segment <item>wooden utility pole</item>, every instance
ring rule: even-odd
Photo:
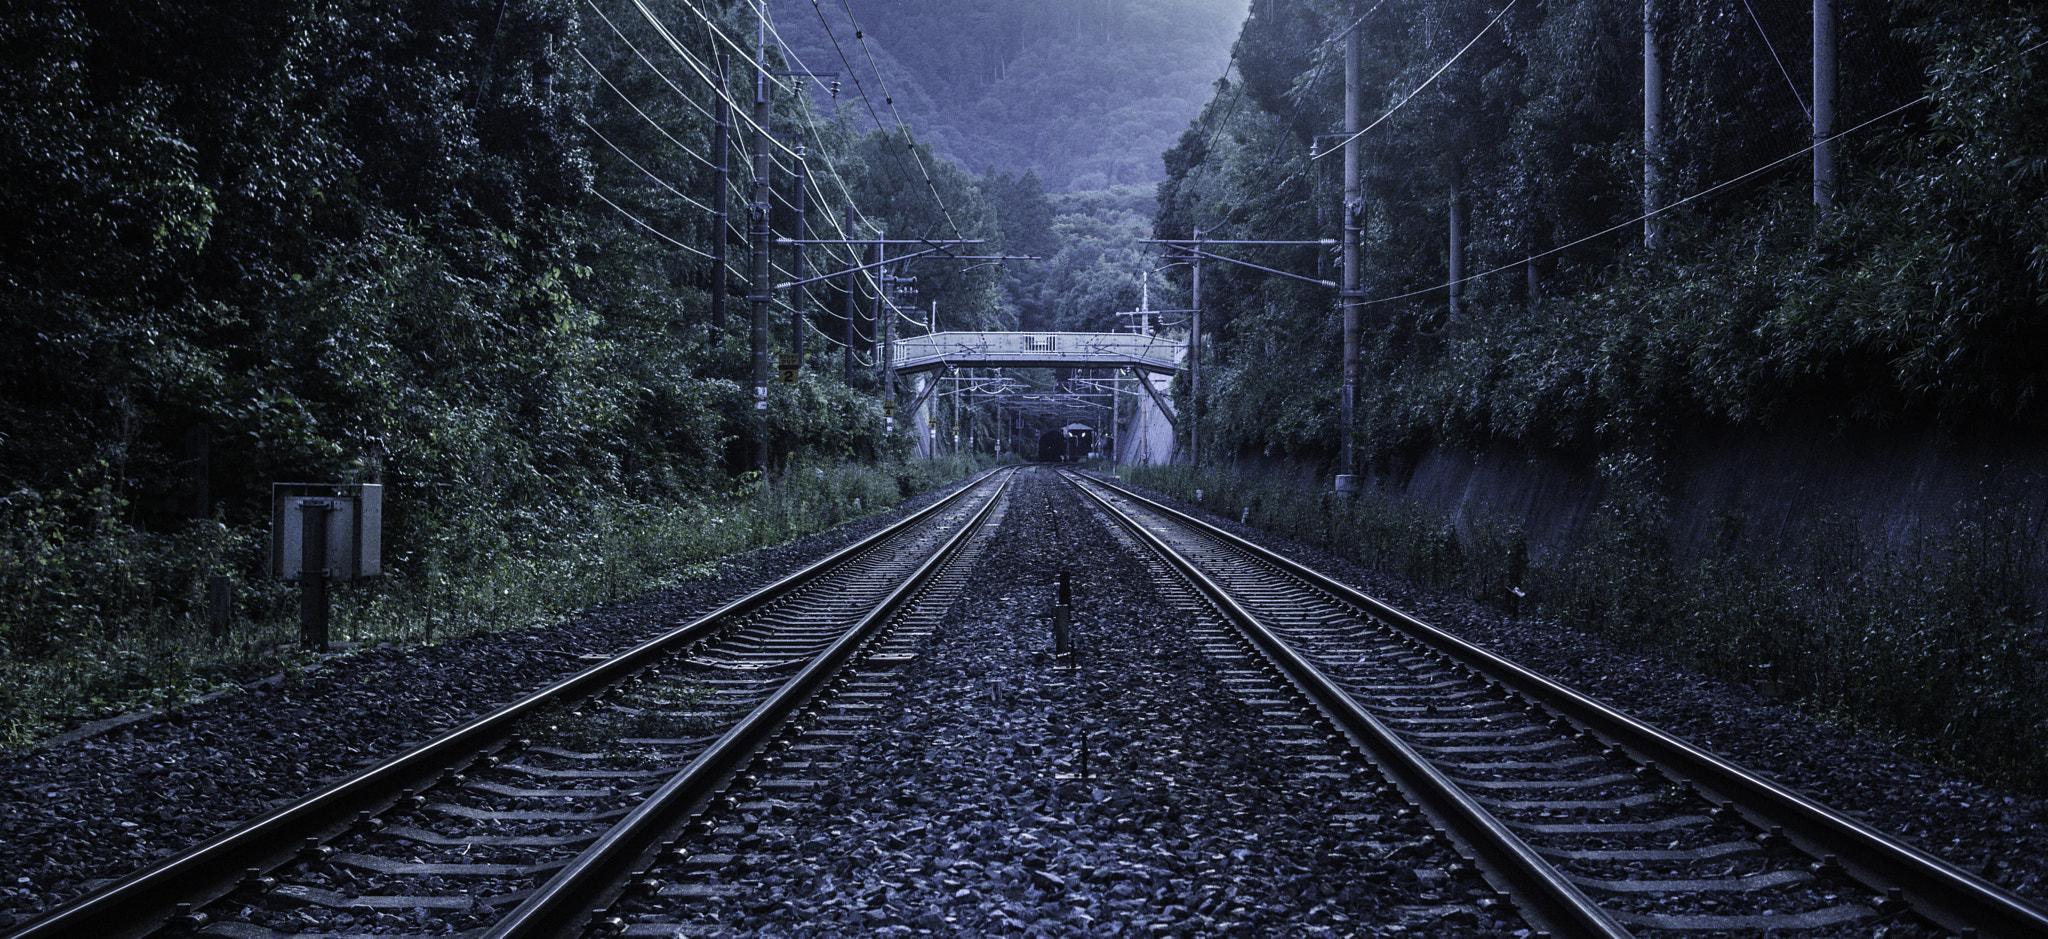
[[[1814,101],[1812,130],[1814,146],[1813,152],[1812,193],[1813,201],[1824,217],[1833,206],[1836,183],[1836,154],[1830,138],[1835,134],[1837,95],[1837,26],[1833,0],[1812,0],[1813,37],[1812,78]]]

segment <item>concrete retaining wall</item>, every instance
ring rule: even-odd
[[[1742,542],[1768,553],[1795,544],[1821,526],[1855,534],[1867,555],[1911,548],[1925,540],[1944,541],[1963,520],[2001,525],[2022,544],[2048,545],[2048,439],[1947,440],[1930,431],[1838,431],[1804,427],[1755,436],[1720,432],[1686,436],[1664,464],[1663,488],[1670,500],[1672,541],[1683,550],[1708,548],[1732,520],[1738,520]],[[1532,554],[1540,558],[1570,546],[1604,497],[1604,487],[1594,467],[1503,452],[1474,454],[1441,449],[1425,454],[1406,475],[1373,481],[1380,490],[1402,495],[1449,514],[1457,525],[1518,525],[1528,534]],[[2048,594],[2048,571],[2038,555],[2034,560],[2040,594]]]

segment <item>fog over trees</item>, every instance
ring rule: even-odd
[[[977,175],[1032,172],[1054,192],[1157,182],[1165,171],[1160,157],[1199,112],[1223,73],[1249,0],[969,0],[935,3],[918,0],[847,0],[846,4],[769,0],[779,39],[809,70],[841,73],[841,112],[861,126],[893,125],[899,116],[943,154]],[[865,89],[868,102],[854,100]]]

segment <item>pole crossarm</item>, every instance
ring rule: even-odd
[[[775,290],[785,290],[854,273],[927,256],[937,253],[942,249],[933,248],[907,255],[894,257],[796,281],[783,282],[774,285]],[[872,244],[859,242],[822,242],[810,241],[802,242],[788,241],[787,244]]]
[[[1291,273],[1240,259],[1212,253],[1202,249],[1209,245],[1290,246],[1335,246],[1340,243],[1338,239],[1292,240],[1199,239],[1143,239],[1140,243],[1164,245],[1182,250],[1189,259],[1195,257],[1232,263],[1268,273],[1331,288],[1339,288],[1338,282]]]

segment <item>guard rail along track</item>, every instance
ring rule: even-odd
[[[495,937],[550,936],[579,933],[694,811],[701,811],[789,721],[830,693],[838,672],[867,654],[907,611],[925,592],[986,521],[1013,473],[999,470],[889,527],[757,592],[309,796],[55,909],[11,934],[10,939],[117,939],[162,933],[247,938],[316,934],[459,934]]]
[[[1332,742],[1354,745],[1470,859],[1489,884],[1517,905],[1531,924],[1561,938],[1674,931],[1757,932],[1829,928],[1915,916],[1963,936],[2048,937],[2048,911],[1866,825],[1257,545],[1100,479],[1069,472],[1068,477],[1190,586],[1186,599],[1205,616],[1222,616],[1333,725]]]

